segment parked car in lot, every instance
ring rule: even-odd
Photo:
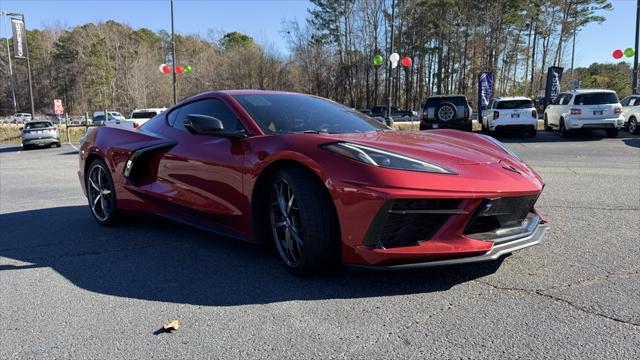
[[[407,133],[392,130],[357,111],[320,97],[284,92],[249,90],[231,90],[204,93],[185,100],[147,122],[136,131],[107,127],[92,128],[84,138],[80,148],[79,179],[93,217],[100,225],[111,225],[127,210],[154,213],[252,242],[272,243],[286,268],[297,275],[330,271],[342,263],[390,269],[458,264],[495,260],[514,251],[538,244],[548,227],[534,206],[543,188],[543,179],[503,144],[490,136],[449,130]]]
[[[624,125],[628,130],[632,134],[636,135],[640,134],[640,128],[639,124],[640,120],[640,95],[632,95],[622,99],[620,102],[622,106],[622,115],[624,118]]]
[[[457,129],[467,131],[472,131],[472,123],[471,116],[472,110],[467,98],[463,95],[438,95],[429,97],[426,101],[422,111],[422,117],[420,125],[420,130],[443,128]]]
[[[105,118],[104,111],[97,111],[99,112],[94,112],[92,118],[92,124],[97,125],[104,125],[108,122],[118,123],[123,120],[126,120],[124,116],[121,113],[113,111],[109,111],[108,114],[108,120],[107,118],[105,122]]]
[[[58,131],[54,124],[50,121],[30,121],[32,122],[27,122],[21,130],[21,135],[22,145],[24,149],[37,146],[49,146],[54,145],[59,148],[61,145]]]
[[[537,112],[533,101],[526,97],[521,96],[517,97],[499,97],[492,100],[482,114],[482,126],[483,130],[491,132],[503,130],[517,130],[523,132],[526,136],[535,137],[537,132]]]
[[[32,120],[32,114],[28,113],[15,113],[11,118],[11,123],[14,124],[22,124],[28,122]]]
[[[553,103],[547,106],[544,115],[544,122],[546,130],[558,129],[562,137],[567,137],[572,131],[583,129],[602,129],[606,131],[607,137],[616,137],[623,126],[624,120],[622,113],[622,106],[615,91],[603,89],[578,89],[567,92],[560,93]]]

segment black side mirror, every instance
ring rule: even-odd
[[[219,135],[224,129],[222,122],[217,118],[205,115],[195,114],[188,114],[183,122],[186,129],[193,134],[214,135]]]

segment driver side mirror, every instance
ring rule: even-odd
[[[195,114],[188,114],[183,122],[186,129],[193,134],[212,135],[219,135],[224,129],[222,122],[218,119],[214,117],[205,115]]]

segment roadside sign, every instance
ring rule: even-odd
[[[62,100],[60,99],[54,99],[54,113],[58,115],[60,115],[64,114],[64,109],[62,105]]]

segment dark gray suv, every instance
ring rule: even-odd
[[[472,110],[467,99],[464,95],[440,95],[428,97],[422,111],[422,117],[420,125],[420,130],[425,130],[429,129],[442,128],[457,129],[467,131],[472,131],[472,121],[471,116]]]

